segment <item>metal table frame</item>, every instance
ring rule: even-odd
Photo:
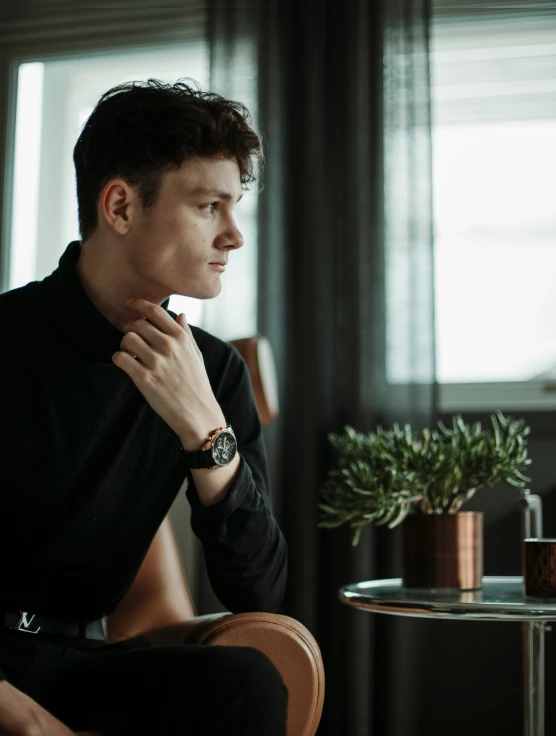
[[[523,634],[523,665],[524,687],[524,736],[544,736],[545,732],[545,632],[551,630],[547,623],[536,621],[529,621],[522,624]],[[520,502],[522,510],[522,540],[534,537],[539,538],[543,536],[542,502],[540,496],[531,494],[529,489],[524,489],[521,494]]]

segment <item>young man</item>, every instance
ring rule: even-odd
[[[226,262],[243,243],[232,213],[245,185],[254,179],[254,157],[260,154],[260,143],[244,106],[180,83],[170,86],[151,80],[120,86],[104,94],[85,126],[74,150],[81,239],[69,245],[51,276],[0,296],[3,343],[0,394],[5,439],[0,452],[0,731],[15,736],[93,731],[110,736],[225,734],[285,735],[287,693],[278,672],[265,656],[248,647],[153,646],[145,636],[109,645],[103,639],[101,618],[115,611],[131,584],[186,475],[193,530],[202,542],[211,583],[222,604],[233,612],[275,610],[284,595],[287,547],[269,507],[265,447],[245,363],[232,348],[167,310],[170,294],[207,299],[218,295]]]

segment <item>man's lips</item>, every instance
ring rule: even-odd
[[[226,262],[214,262],[209,264],[210,265],[216,270],[220,272],[224,272],[225,270]]]

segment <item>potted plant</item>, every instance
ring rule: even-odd
[[[402,428],[396,424],[388,431],[381,427],[368,434],[357,433],[351,426],[344,427],[343,434],[329,434],[328,439],[337,451],[337,466],[329,472],[321,493],[319,527],[331,528],[346,524],[354,529],[352,544],[357,546],[363,526],[372,523],[393,528],[402,523],[402,550],[403,582],[406,587],[476,589],[481,587],[483,563],[482,542],[482,513],[461,511],[462,506],[483,486],[493,486],[501,481],[521,489],[532,480],[521,472],[532,462],[528,457],[527,439],[530,429],[522,418],[517,420],[498,412],[489,417],[490,427],[484,430],[480,422],[467,425],[460,415],[453,416],[451,429],[439,421],[436,429],[415,431],[408,425]]]

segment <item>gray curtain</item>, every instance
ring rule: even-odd
[[[216,3],[211,9],[212,44],[219,64],[234,90],[230,66],[237,37],[252,31],[258,40],[258,122],[267,144],[267,161],[259,207],[259,330],[271,340],[278,364],[282,413],[267,434],[276,512],[288,540],[290,557],[288,594],[282,611],[302,621],[317,636],[325,661],[327,689],[320,734],[359,736],[370,734],[410,734],[414,706],[412,637],[403,621],[385,620],[340,605],[336,592],[342,584],[396,573],[396,533],[367,529],[358,548],[351,548],[349,529],[318,530],[318,491],[333,458],[326,435],[349,423],[364,431],[398,420],[424,425],[431,422],[435,411],[434,338],[429,101],[427,53],[428,8],[421,0],[370,2],[366,0],[270,0],[264,3]]]

